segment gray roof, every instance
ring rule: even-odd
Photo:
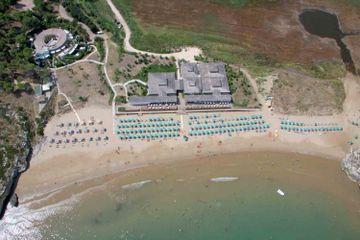
[[[189,94],[197,94],[201,93],[201,82],[198,67],[196,63],[182,63],[180,66],[180,73],[183,80],[184,93]]]
[[[216,62],[206,63],[200,62],[198,65],[199,71],[201,76],[204,77],[212,77],[217,78],[226,77],[226,75],[225,64],[222,62]]]
[[[176,77],[174,72],[166,72],[162,73],[149,73],[148,76],[148,95],[160,96],[175,95],[176,93],[176,87],[175,80],[176,82]]]
[[[221,62],[216,62],[212,63],[184,63],[180,65],[180,70],[181,78],[177,80],[174,72],[156,73],[148,73],[148,96],[132,96],[128,99],[130,104],[136,106],[140,106],[152,104],[175,103],[178,103],[177,91],[184,91],[186,103],[229,102],[231,102],[231,97],[225,69],[225,64]]]
[[[200,95],[185,95],[185,99],[186,103],[198,103],[215,102],[231,102],[231,95],[229,94],[213,94],[205,95],[207,94],[204,94]]]
[[[184,94],[211,94],[216,92],[221,93],[230,93],[229,87],[226,74],[225,68],[225,64],[221,62],[216,62],[212,63],[187,63],[181,64],[180,69],[181,75],[183,79],[184,83]]]
[[[149,96],[130,96],[129,99],[129,103],[134,106],[142,106],[152,104],[174,103],[175,103],[179,102],[177,96],[151,96],[147,95]]]

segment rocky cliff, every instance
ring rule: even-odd
[[[360,149],[356,149],[358,150],[353,150],[348,154],[346,156],[343,160],[342,163],[342,168],[352,180],[358,182],[356,183],[360,184]]]
[[[24,172],[28,167],[28,163],[31,156],[32,149],[31,148],[31,128],[26,113],[21,108],[13,109],[8,105],[0,105],[0,164],[0,220],[4,213],[7,205],[13,196],[14,192],[20,173]]]

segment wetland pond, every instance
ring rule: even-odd
[[[346,66],[349,71],[354,73],[355,69],[350,50],[346,47],[346,44],[341,40],[346,36],[350,34],[343,33],[340,27],[340,24],[337,15],[331,13],[316,9],[305,9],[299,16],[300,21],[304,27],[306,31],[310,33],[318,36],[324,38],[330,38],[335,40],[340,49],[342,59]]]

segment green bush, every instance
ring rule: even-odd
[[[116,96],[115,101],[115,102],[119,104],[124,103],[128,102],[126,101],[126,97],[124,96]]]
[[[95,45],[98,51],[100,57],[100,61],[103,61],[105,57],[105,52],[104,39],[99,37],[96,37],[94,41],[95,41]]]

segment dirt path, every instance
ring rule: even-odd
[[[195,61],[194,57],[199,55],[202,54],[202,50],[200,48],[194,47],[186,47],[182,49],[182,51],[174,53],[166,54],[161,54],[143,51],[137,49],[132,46],[130,42],[131,35],[131,31],[128,25],[118,9],[116,7],[111,0],[107,0],[107,2],[114,14],[117,19],[123,27],[125,34],[124,45],[124,49],[129,52],[133,52],[143,54],[147,54],[156,56],[161,57],[159,56],[166,57],[173,57],[178,60],[184,59],[184,60],[192,62]]]
[[[115,99],[117,95],[117,93],[108,74],[106,66],[108,62],[109,49],[108,44],[108,35],[104,35],[100,37],[104,39],[105,51],[105,55],[104,62],[97,61],[95,60],[89,59],[87,58],[96,52],[97,52],[97,48],[95,46],[95,51],[91,53],[85,58],[72,63],[61,67],[55,68],[50,68],[50,70],[54,72],[56,75],[56,71],[59,70],[70,67],[77,64],[84,62],[93,63],[98,64],[103,66],[104,73],[106,81],[114,95],[112,103],[113,116],[115,113]],[[72,105],[71,102],[65,94],[61,92],[59,88],[58,87],[59,94],[64,96],[66,98],[70,105],[72,109],[75,113],[78,119],[79,119],[79,117],[75,109]]]
[[[74,113],[79,123],[81,123],[81,121],[80,117],[78,113],[74,107],[72,103],[70,98],[64,93],[61,90],[59,84],[57,84],[58,95],[62,95],[67,101],[69,105]],[[56,76],[56,70],[53,70],[54,75]]]
[[[256,79],[251,76],[250,72],[246,69],[242,67],[240,67],[240,70],[250,82],[253,88],[255,93],[258,100],[262,105],[262,108],[266,107],[265,106],[265,101],[264,97],[260,94],[256,81]]]

